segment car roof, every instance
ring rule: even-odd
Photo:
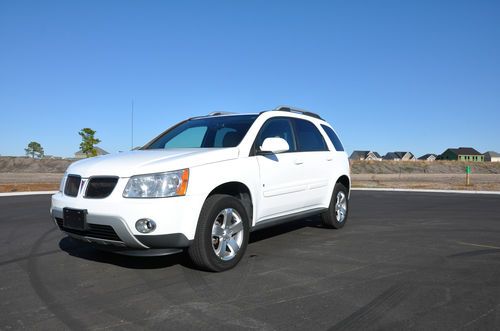
[[[274,109],[268,110],[263,111],[259,113],[240,113],[226,112],[222,111],[212,112],[206,115],[198,116],[189,119],[197,119],[217,117],[239,116],[243,116],[254,115],[259,116],[265,113],[273,114],[275,112],[279,112],[281,116],[285,116],[293,114],[294,115],[300,115],[298,116],[289,116],[291,117],[295,117],[312,119],[316,119],[322,121],[326,123],[326,121],[317,114],[315,113],[300,109],[286,106],[279,106]]]

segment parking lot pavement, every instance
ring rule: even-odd
[[[282,330],[305,329],[312,330],[409,329],[432,330],[465,329],[500,330],[500,196],[476,195],[354,191],[351,198],[350,219],[343,230],[322,229],[318,218],[306,219],[253,233],[249,247],[242,261],[235,269],[222,273],[211,273],[195,270],[184,255],[155,258],[132,258],[96,251],[66,237],[56,229],[48,214],[50,196],[0,197],[0,329],[151,329],[210,330],[237,329]]]

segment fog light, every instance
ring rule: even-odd
[[[140,219],[136,222],[135,226],[138,231],[142,233],[148,233],[154,231],[156,228],[156,224],[153,220],[149,219]]]

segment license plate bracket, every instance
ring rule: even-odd
[[[83,231],[87,229],[87,224],[86,220],[87,210],[67,208],[63,208],[63,226],[66,228]]]

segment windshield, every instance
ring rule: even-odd
[[[193,148],[233,147],[239,144],[258,115],[239,115],[235,116],[218,116],[193,119],[184,122],[170,129],[144,148],[147,149]]]

